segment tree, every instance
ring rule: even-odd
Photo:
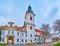
[[[46,40],[49,36],[50,38],[50,29],[51,29],[49,25],[50,24],[42,24],[40,29],[41,29],[45,32],[43,36],[44,37],[43,40],[44,44]]]
[[[56,35],[60,33],[60,19],[56,20],[53,24],[53,29],[56,34]]]

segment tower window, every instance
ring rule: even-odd
[[[32,20],[32,17],[30,17],[30,20]]]
[[[32,31],[32,26],[30,28]]]

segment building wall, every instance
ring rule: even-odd
[[[35,29],[33,25],[32,27],[32,31],[30,28],[31,25],[27,25],[27,30],[28,34],[27,32],[28,36],[28,41],[29,43],[32,39],[33,42],[35,42],[35,30],[33,29]],[[32,38],[31,36],[32,34]]]
[[[30,13],[27,13],[26,16],[26,20],[25,18],[26,23],[29,23],[34,24],[34,19],[35,21],[34,15]],[[32,17],[32,20],[30,20],[30,17]]]
[[[10,36],[14,36],[14,44],[26,44],[27,43],[29,39],[28,38],[28,33],[26,32],[21,32],[17,30],[13,30],[13,35],[11,30],[9,34],[8,32],[10,31],[6,30],[2,30],[2,36],[1,34],[2,40],[1,38],[1,43],[7,43],[7,35]],[[16,40],[19,39],[19,41]],[[23,43],[22,41],[23,38]],[[26,35],[27,33],[27,37]],[[4,38],[4,42],[3,40]],[[19,33],[19,34],[18,35],[18,33]]]
[[[27,33],[28,37],[27,35],[28,41],[28,43],[33,42],[35,42],[35,28],[34,24],[35,26],[34,22],[34,18],[35,18],[33,14],[33,13],[28,12],[26,15],[26,21],[25,19],[27,26],[26,24]],[[30,20],[30,17],[32,17],[32,20]],[[32,28],[32,29],[29,28],[33,27]],[[28,23],[30,24],[27,24]],[[32,36],[31,37],[31,35],[32,35]]]

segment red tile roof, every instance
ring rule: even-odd
[[[44,31],[39,29],[35,29],[35,32],[44,33]]]
[[[0,29],[6,29],[8,27],[6,26],[0,26]]]
[[[16,29],[20,31],[23,31],[23,29],[26,29],[25,26],[14,26],[11,28]],[[10,27],[6,26],[0,26],[0,29],[8,29]]]

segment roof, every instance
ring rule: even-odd
[[[44,34],[44,31],[43,31],[39,29],[35,29],[35,32],[41,33],[39,35],[37,34],[34,36],[39,37]]]
[[[15,26],[12,28],[19,29],[17,30],[22,31],[24,29],[26,29],[26,26]]]
[[[17,25],[10,27],[7,25],[3,25],[5,26],[0,26],[0,29],[6,30],[4,29],[13,30],[15,29],[19,31],[23,31],[27,32],[26,27],[27,26],[17,26]],[[35,29],[35,33],[36,32],[40,33],[40,35],[45,34],[45,32],[43,30],[39,29]],[[14,22],[8,22],[8,24],[14,24]],[[29,24],[29,23],[28,22],[28,24]],[[35,25],[34,24],[34,26],[35,26]]]
[[[0,29],[4,29],[2,30],[9,29],[17,29],[19,31],[23,31],[24,28],[26,33],[26,29],[25,26],[14,26],[11,28],[10,28],[7,26],[0,26]]]
[[[35,32],[44,33],[44,31],[39,29],[35,29]]]
[[[35,32],[41,33],[39,35],[37,34],[34,36],[39,37],[46,34],[47,33],[40,29],[35,29]],[[51,35],[49,34],[51,33],[47,32],[48,35]]]
[[[0,26],[0,29],[6,29],[8,27],[6,26]]]

